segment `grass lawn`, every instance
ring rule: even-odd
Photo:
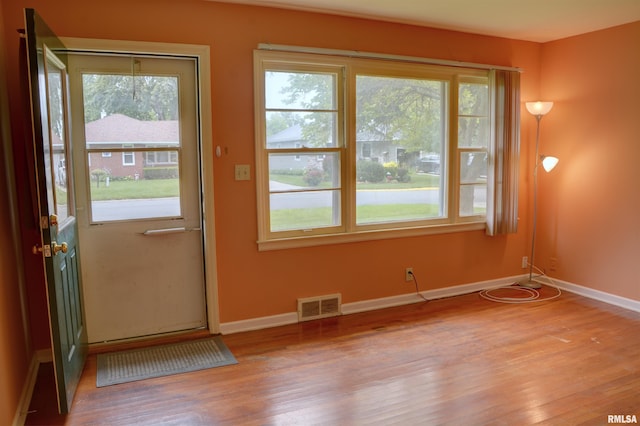
[[[91,181],[91,198],[93,201],[100,200],[137,199],[172,197],[179,197],[179,179],[146,179],[148,180],[128,181],[111,181],[108,187],[104,182],[100,182],[99,188],[96,182]]]
[[[393,205],[367,205],[358,207],[356,214],[358,224],[366,224],[380,222],[411,220],[430,219],[438,217],[439,212],[437,205],[414,204],[395,204]],[[271,212],[271,225],[272,231],[278,231],[290,229],[300,229],[333,226],[332,221],[332,211],[330,207],[315,208],[289,209],[276,210]]]
[[[358,224],[368,224],[380,222],[417,220],[437,218],[439,214],[439,209],[437,205],[413,204],[391,204],[389,205],[364,205],[357,208],[356,216]],[[317,208],[307,208],[275,210],[271,212],[271,231],[278,231],[290,229],[301,229],[333,226],[333,216],[331,207],[321,207]],[[357,190],[386,190],[393,189],[397,190],[439,187],[440,176],[427,174],[411,174],[411,180],[405,183],[384,181],[379,183],[357,183]],[[307,187],[301,176],[292,175],[270,174],[270,180],[297,186]],[[328,183],[322,182],[317,188],[329,187]]]

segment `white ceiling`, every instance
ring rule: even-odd
[[[341,15],[368,18],[502,37],[539,42],[555,40],[640,20],[640,0],[213,0],[218,1],[311,11]]]

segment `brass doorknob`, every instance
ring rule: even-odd
[[[58,245],[55,241],[52,241],[51,245],[54,256],[55,255],[59,252],[67,253],[68,247],[66,242],[64,242]]]

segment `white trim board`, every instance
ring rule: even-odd
[[[636,312],[640,312],[640,301],[619,296],[586,287],[560,280],[554,279],[553,281],[556,286],[562,290],[580,295],[592,299],[616,306]]]
[[[286,325],[293,324],[298,322],[298,316],[296,311],[291,313],[288,313],[265,317],[256,318],[225,323],[220,323],[220,332],[224,335],[241,332],[257,330]]]
[[[442,288],[431,290],[421,291],[420,294],[430,300],[439,299],[467,294],[491,288],[499,287],[512,284],[523,278],[520,276],[499,279]],[[377,299],[368,300],[343,304],[342,309],[342,314],[350,314],[416,303],[425,301],[414,292],[406,294]]]
[[[114,54],[112,53],[128,53],[193,57],[198,58],[197,72],[198,76],[199,117],[201,144],[200,165],[202,176],[202,221],[204,237],[204,268],[206,292],[207,320],[209,331],[213,334],[219,333],[219,310],[215,220],[213,159],[215,158],[214,152],[213,131],[211,116],[211,86],[212,82],[211,71],[210,46],[193,44],[148,42],[117,40],[59,37],[67,49],[76,53],[85,52]]]
[[[543,283],[547,285],[554,285],[563,290],[582,296],[640,313],[640,301],[630,299],[567,282],[553,279],[551,283]],[[220,331],[223,335],[298,323],[297,312],[292,312],[272,316],[249,319],[220,324]],[[478,291],[512,284],[528,277],[528,275],[517,276],[442,288],[420,292],[426,298],[432,300],[472,293]],[[415,292],[383,298],[348,303],[342,304],[342,314],[344,315],[416,303],[423,301]]]

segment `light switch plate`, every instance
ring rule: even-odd
[[[250,180],[250,165],[235,165],[235,180],[237,181],[246,180]]]

